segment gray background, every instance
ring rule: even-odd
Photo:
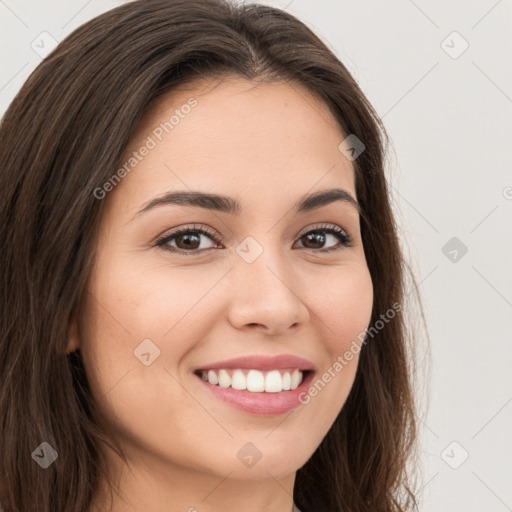
[[[432,345],[432,365],[428,414],[422,419],[421,454],[423,468],[422,511],[500,512],[512,509],[512,388],[511,383],[512,339],[512,86],[511,1],[387,1],[286,0],[261,2],[283,8],[305,21],[335,52],[353,74],[387,126],[393,145],[389,167],[391,190],[405,250],[409,252],[423,298]],[[88,19],[125,2],[90,0],[31,1],[0,0],[0,115],[4,111],[32,70],[37,66],[52,37],[58,41]]]

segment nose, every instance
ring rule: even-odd
[[[283,255],[278,253],[277,249],[272,251],[267,248],[254,262],[248,263],[242,259],[236,263],[235,267],[230,274],[231,298],[228,317],[234,328],[241,329],[258,329],[269,335],[284,335],[292,328],[296,329],[309,321],[310,315],[307,307],[303,300],[305,291],[301,287],[301,283],[293,268]]]

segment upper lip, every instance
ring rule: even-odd
[[[313,370],[315,368],[313,363],[303,358],[287,354],[275,356],[244,356],[228,360],[221,361],[199,367],[198,370],[221,369],[246,369],[269,370],[277,369],[296,368],[302,371]]]

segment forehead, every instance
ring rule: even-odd
[[[256,207],[262,196],[281,203],[288,194],[292,201],[308,192],[321,188],[341,187],[355,195],[354,172],[351,162],[339,151],[338,146],[345,137],[327,106],[301,85],[296,83],[256,83],[233,77],[223,80],[204,80],[189,83],[161,96],[150,105],[135,132],[123,156],[121,165],[136,158],[133,167],[112,195],[120,195],[123,189],[123,202],[140,203],[156,195],[175,189],[191,189],[239,197],[242,203],[250,203]],[[143,147],[151,148],[141,155]]]

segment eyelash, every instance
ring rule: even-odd
[[[188,256],[194,256],[209,249],[188,251],[172,248],[166,244],[175,238],[181,235],[193,233],[199,233],[211,238],[217,244],[221,243],[213,232],[201,226],[192,225],[177,230],[167,235],[162,236],[157,240],[155,245],[165,251],[181,254]],[[313,233],[323,232],[331,234],[338,238],[341,245],[326,249],[310,249],[316,253],[324,253],[337,252],[353,245],[352,239],[348,233],[338,226],[330,224],[325,224],[305,232],[297,238],[299,239],[308,234]]]

